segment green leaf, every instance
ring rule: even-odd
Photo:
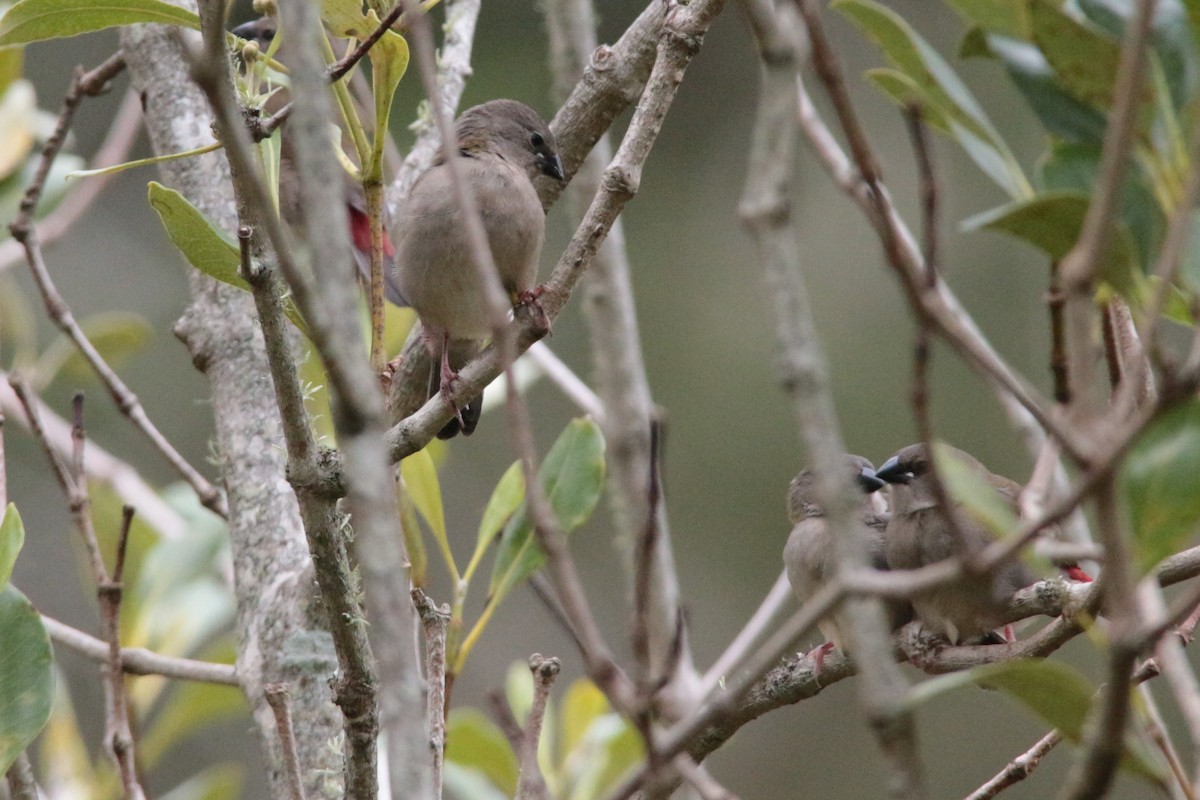
[[[603,693],[590,680],[580,679],[573,682],[569,687],[563,698],[561,712],[562,750],[567,756],[578,748],[588,731],[598,718],[612,711]]]
[[[9,503],[0,522],[0,589],[9,582],[16,559],[24,543],[25,533],[22,519],[14,503]]]
[[[1070,666],[1056,661],[1015,660],[973,668],[962,672],[932,678],[917,685],[910,691],[910,702],[920,704],[948,691],[971,685],[997,688],[1016,698],[1071,742],[1080,741],[1094,689],[1087,678]]]
[[[1020,527],[1020,521],[1006,501],[986,479],[970,465],[964,462],[944,444],[934,443],[933,452],[939,475],[944,482],[947,491],[973,518],[999,537],[1008,537]]]
[[[161,0],[26,0],[19,0],[0,19],[0,45],[13,45],[73,36],[117,26],[146,23],[151,24],[177,25],[199,30],[199,18],[195,13]]]
[[[1106,123],[1105,115],[1069,94],[1060,83],[1056,74],[1037,47],[1025,42],[1001,36],[988,36],[988,50],[1004,64],[1011,79],[1042,124],[1053,135],[1071,141],[1100,143],[1103,139]]]
[[[379,25],[372,27],[368,18],[364,13],[361,0],[321,0],[321,15],[333,35],[338,38],[345,38],[364,39]]]
[[[38,613],[27,598],[11,584],[0,590],[0,773],[6,772],[18,755],[28,747],[49,719],[54,692],[53,655],[49,639]]]
[[[635,766],[643,762],[645,758],[644,742],[640,734],[630,725],[616,714],[610,713],[597,718],[578,747],[568,753],[566,767],[571,785],[568,800],[599,800],[610,795],[616,788],[620,780]]]
[[[375,108],[374,140],[372,150],[372,161],[381,167],[385,136],[381,134],[387,131],[395,91],[407,68],[410,56],[407,41],[400,35],[389,29],[369,52],[372,68],[372,92]],[[377,28],[380,20],[373,19]],[[370,17],[375,18],[373,11]]]
[[[459,708],[451,710],[447,723],[447,733],[446,760],[481,773],[496,787],[510,797],[515,793],[519,772],[519,761],[500,728],[478,709]]]
[[[1045,252],[1052,261],[1060,260],[1069,252],[1079,237],[1090,200],[1089,194],[1072,190],[1043,192],[1028,200],[1017,201],[979,214],[964,221],[961,226],[968,231],[985,229],[1005,233],[1022,240]],[[1110,233],[1111,245],[1103,254],[1099,267],[1101,277],[1123,295],[1130,296],[1135,293],[1135,276],[1139,274],[1131,237],[1127,226],[1120,224]]]
[[[508,800],[512,796],[502,792],[490,783],[485,775],[476,770],[465,768],[454,762],[447,761],[444,766],[444,784],[445,796],[454,800]]]
[[[1169,88],[1170,100],[1174,108],[1181,108],[1194,91],[1197,77],[1196,46],[1188,25],[1188,13],[1181,2],[1166,0],[1156,5],[1151,32],[1151,56],[1164,73]],[[1078,0],[1079,8],[1089,20],[1118,40],[1123,38],[1126,26],[1135,7],[1129,0]]]
[[[1127,227],[1136,247],[1137,261],[1142,264],[1153,263],[1165,226],[1165,220],[1152,192],[1147,187],[1144,173],[1138,165],[1131,165],[1129,177],[1125,181],[1120,195],[1119,218]],[[1048,190],[1075,190],[1090,195],[1099,178],[1100,144],[1055,143],[1047,156],[1038,163],[1038,175],[1041,185]]]
[[[112,311],[98,313],[80,321],[80,326],[91,343],[110,366],[118,368],[149,344],[153,337],[153,328],[147,320],[139,314],[123,311]],[[68,337],[61,335],[42,353],[35,368],[38,386],[48,386],[60,375],[75,383],[96,379],[94,370]]]
[[[436,540],[448,550],[448,539],[444,513],[442,493],[436,469],[429,454],[423,450],[403,459],[400,466],[404,486],[415,508],[430,527]]]
[[[1194,534],[1200,521],[1200,401],[1193,399],[1183,405],[1166,413],[1146,428],[1136,441],[1123,465],[1121,483],[1132,521],[1134,537],[1138,545],[1138,561],[1143,572],[1184,545]]]
[[[521,462],[516,460],[504,473],[494,489],[483,514],[478,531],[475,551],[464,574],[464,579],[469,581],[483,555],[494,540],[501,529],[517,510],[525,496],[525,480]]]
[[[995,33],[1018,38],[1025,38],[1029,36],[1030,29],[1029,14],[1024,4],[1010,0],[946,0],[947,4],[956,10],[969,24],[989,33]]]
[[[1094,108],[1107,109],[1112,101],[1119,57],[1120,43],[1098,27],[1072,17],[1053,0],[1025,0],[1029,8],[1033,40],[1055,72],[1063,88],[1072,96]]]
[[[590,418],[572,420],[557,439],[540,468],[538,478],[562,533],[568,533],[583,523],[590,515],[602,492],[605,472],[604,441],[599,428]],[[541,566],[545,557],[536,541],[526,501],[514,515],[503,532],[493,571],[489,593],[491,601],[498,602],[514,587]]]
[[[240,249],[222,235],[183,195],[152,180],[148,185],[148,197],[151,206],[158,214],[171,241],[195,268],[221,282],[249,293],[250,287],[240,275]],[[306,337],[311,339],[307,327],[290,296],[283,299],[283,309],[286,316]]]
[[[1009,174],[1000,184],[1006,187],[1020,187],[1012,195],[1021,198],[1031,191],[1017,161],[974,97],[947,62],[899,15],[872,0],[834,0],[830,6],[841,12],[865,33],[873,39],[896,69],[922,90],[927,100],[926,106],[935,107],[941,117],[952,120],[972,135],[974,139],[991,149]]]

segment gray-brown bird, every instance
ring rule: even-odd
[[[369,283],[371,242],[369,220],[366,210],[366,198],[362,185],[346,173],[341,188],[345,200],[348,226],[352,245],[351,256],[364,283]],[[303,217],[291,139],[286,121],[280,131],[279,193],[280,215],[291,225],[298,225]],[[241,38],[258,44],[260,51],[265,54],[273,41],[280,34],[276,18],[265,16],[235,27],[232,32]],[[385,228],[383,241],[385,297],[398,307],[408,305],[398,290],[390,264],[394,254],[394,248]],[[276,113],[290,101],[290,94],[286,87],[280,87],[268,98],[262,111],[266,114]],[[287,48],[281,43],[273,58],[287,67]],[[344,137],[343,149],[352,156],[354,149],[348,137]]]
[[[532,301],[545,228],[545,215],[533,182],[541,175],[563,181],[562,166],[551,130],[538,114],[526,104],[502,98],[470,108],[459,117],[455,130],[463,174],[478,206],[502,287],[513,303]],[[493,333],[487,295],[470,253],[464,218],[455,196],[450,169],[443,156],[417,180],[396,218],[396,277],[400,292],[419,315],[430,351],[441,370],[431,377],[430,394],[451,390],[457,371]],[[454,409],[465,434],[474,428],[474,419]],[[445,438],[458,432],[454,420],[439,434]]]
[[[834,575],[837,569],[837,549],[822,509],[815,495],[815,475],[807,469],[797,474],[789,485],[788,498],[789,516],[794,526],[786,544],[783,555],[788,579],[798,599],[803,603],[817,593]],[[843,459],[844,468],[863,492],[856,510],[856,519],[866,529],[871,565],[878,569],[888,569],[884,551],[884,531],[888,521],[887,503],[879,489],[887,485],[877,477],[870,461],[860,456],[846,454]],[[827,640],[814,655],[814,672],[819,674],[824,655],[834,647],[845,653],[844,623],[835,614],[821,620],[817,625]],[[894,631],[911,619],[911,609],[906,602],[888,603],[889,622]]]
[[[891,517],[885,532],[885,552],[888,565],[894,570],[919,568],[956,555],[952,524],[937,499],[930,470],[930,457],[924,444],[914,444],[901,449],[877,470],[876,476],[890,485]],[[1006,628],[1002,612],[1015,592],[1034,583],[1038,579],[1021,561],[1013,560],[999,566],[987,576],[969,576],[914,598],[912,603],[917,616],[926,629],[946,637],[952,643],[996,643],[1011,640],[1011,631]],[[986,481],[1015,514],[1019,514],[1018,500],[1022,487],[1016,482],[993,473],[968,453],[947,446],[949,451]],[[966,557],[976,556],[996,539],[991,531],[964,511],[957,514]],[[1077,566],[1064,564],[1063,571],[1072,579],[1091,581]]]

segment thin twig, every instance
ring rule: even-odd
[[[529,666],[533,677],[534,693],[520,751],[520,772],[515,800],[534,800],[547,797],[547,788],[537,763],[537,754],[550,691],[561,668],[561,660],[554,657],[547,657],[534,653],[529,660]]]
[[[1003,791],[1028,777],[1040,764],[1042,759],[1063,740],[1058,730],[1051,730],[1026,751],[1012,760],[995,776],[964,798],[964,800],[991,800]]]
[[[120,655],[122,668],[127,675],[156,675],[173,679],[205,682],[236,687],[241,685],[234,665],[229,665],[161,655],[143,648],[122,647]],[[43,614],[41,620],[52,640],[94,661],[105,663],[109,660],[109,645],[103,641]]]
[[[301,767],[297,753],[295,737],[288,700],[288,689],[286,684],[273,683],[264,686],[264,694],[275,718],[276,730],[283,753],[283,762],[287,778],[288,790],[290,794],[289,800],[304,800],[305,795],[301,778]]]

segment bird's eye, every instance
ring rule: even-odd
[[[915,476],[920,476],[924,474],[928,471],[928,462],[922,460],[920,461],[916,461],[911,463],[909,471]]]
[[[539,148],[543,147],[544,143],[544,138],[537,132],[532,132],[530,136],[530,141],[531,145],[535,148]]]

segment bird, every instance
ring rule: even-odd
[[[916,569],[957,555],[952,521],[938,501],[927,447],[920,443],[902,448],[879,467],[875,477],[889,484],[891,515],[884,534],[886,562],[891,570]],[[1013,635],[1002,614],[1014,593],[1036,582],[1037,576],[1022,563],[1014,559],[1002,563],[985,575],[969,575],[953,583],[944,585],[912,598],[912,605],[923,628],[947,638],[952,644],[994,644],[1012,641]],[[987,482],[997,495],[1017,515],[1017,503],[1022,487],[1016,482],[993,473],[970,454],[946,445],[946,450]],[[997,537],[983,524],[964,511],[955,515],[962,538],[963,557],[976,557]],[[1074,565],[1062,565],[1069,578],[1088,581],[1092,579]]]
[[[799,471],[789,484],[787,502],[789,517],[793,525],[783,553],[787,577],[796,596],[803,603],[816,594],[834,575],[837,569],[836,545],[827,523],[824,512],[815,496],[815,476],[810,469]],[[855,510],[855,520],[865,528],[870,565],[878,569],[888,569],[884,553],[884,531],[888,521],[887,503],[879,490],[887,484],[876,476],[872,463],[863,456],[842,455],[842,467],[862,492]],[[835,613],[819,621],[818,626],[827,641],[817,649],[814,659],[814,673],[818,675],[825,655],[834,648],[846,654],[845,624]],[[910,620],[912,611],[908,603],[897,601],[887,603],[890,628],[894,631]]]
[[[351,242],[351,258],[364,285],[369,285],[371,241],[370,224],[366,209],[366,196],[361,183],[345,172],[342,187]],[[279,199],[280,215],[290,225],[298,225],[302,220],[303,212],[291,138],[286,120],[280,130]],[[255,42],[264,55],[280,31],[275,17],[264,16],[235,27],[232,32],[237,36],[249,42]],[[394,255],[394,247],[385,226],[383,241],[384,271],[384,291],[386,299],[394,305],[403,307],[408,305],[397,287],[390,265]],[[265,101],[260,113],[274,114],[289,102],[290,94],[286,87],[278,87]],[[273,58],[284,66],[288,66],[286,46],[281,42]],[[348,136],[343,136],[343,150],[350,154],[355,152]]]
[[[535,281],[545,232],[545,214],[534,183],[541,175],[562,183],[565,175],[552,131],[534,109],[516,100],[499,98],[465,110],[454,125],[462,175],[476,202],[501,285],[512,303],[536,303]],[[444,153],[417,179],[397,214],[395,272],[399,291],[420,317],[427,347],[440,369],[430,375],[430,397],[439,390],[445,397],[457,378],[457,368],[474,354],[492,334],[492,319],[486,291],[471,255],[464,218],[456,198],[451,169]],[[438,436],[447,439],[459,431],[470,434],[476,420],[454,408],[455,417]],[[467,404],[477,407],[480,397]]]

